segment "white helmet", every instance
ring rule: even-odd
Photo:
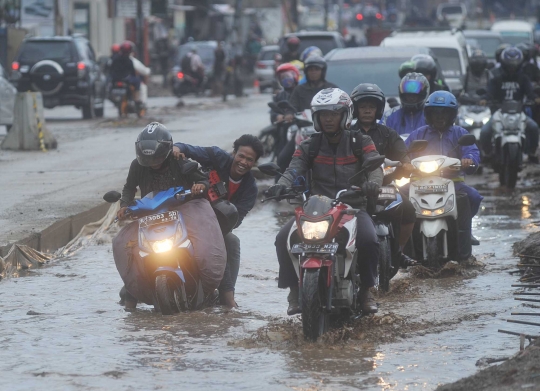
[[[327,88],[316,94],[311,103],[312,120],[313,120],[315,130],[322,131],[319,120],[319,112],[326,110],[341,112],[342,113],[342,117],[340,125],[340,130],[349,129],[353,118],[353,104],[351,99],[346,92],[338,88]]]

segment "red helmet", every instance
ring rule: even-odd
[[[111,52],[112,54],[116,54],[120,52],[120,45],[118,44],[113,44],[111,47]]]
[[[286,43],[289,50],[297,50],[300,44],[300,39],[296,36],[290,36],[289,38],[288,36]]]
[[[129,54],[133,51],[133,48],[131,42],[127,41],[125,41],[121,44],[120,49],[123,55],[124,54],[128,55]]]
[[[297,68],[293,65],[290,63],[284,63],[286,64],[281,64],[276,70],[276,74],[279,76],[280,73],[289,71],[293,72],[294,78],[297,84],[299,80],[299,72]]]

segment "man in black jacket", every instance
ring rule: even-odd
[[[400,168],[405,176],[413,171],[414,167],[410,164],[410,159],[407,153],[407,148],[403,140],[396,131],[386,126],[377,123],[376,121],[382,117],[385,105],[385,97],[383,91],[375,84],[364,83],[357,86],[350,95],[354,105],[354,117],[357,121],[353,128],[360,131],[371,138],[377,149],[380,154],[393,161],[399,161],[404,165]],[[401,266],[411,266],[417,263],[402,252],[412,233],[416,219],[415,208],[409,200],[407,194],[402,194],[403,201],[393,222],[396,232],[400,249],[400,254],[398,254]]]
[[[251,169],[258,159],[264,152],[263,146],[258,138],[247,133],[234,141],[232,155],[217,147],[202,147],[179,143],[174,144],[173,153],[176,158],[186,157],[196,161],[205,167],[216,170],[227,191],[227,199],[237,208],[239,215],[238,223],[235,228],[241,224],[244,218],[253,207],[258,193],[258,189]],[[219,288],[222,303],[229,307],[237,307],[234,298],[234,291],[240,265],[240,239],[231,232],[224,237],[227,251],[227,264],[223,278]]]

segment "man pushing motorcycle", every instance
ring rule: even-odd
[[[443,155],[461,160],[461,172],[465,174],[474,174],[480,162],[480,154],[476,145],[464,146],[458,146],[458,139],[462,136],[469,134],[467,130],[454,124],[458,108],[458,103],[454,95],[446,91],[436,91],[430,95],[425,105],[424,111],[427,125],[419,128],[411,133],[405,142],[408,147],[415,140],[428,140],[428,146],[420,153],[413,157],[432,155]],[[455,183],[456,192],[467,194],[470,205],[470,216],[462,216],[458,218],[468,220],[459,227],[461,231],[468,231],[467,240],[470,236],[470,244],[478,245],[478,240],[472,236],[471,225],[472,219],[477,213],[483,198],[476,189],[464,183],[464,175],[460,175],[452,178]],[[461,243],[460,255],[461,259],[466,258],[472,254],[469,243]],[[405,191],[409,192],[409,186],[404,186]]]
[[[337,88],[327,88],[316,94],[311,103],[311,107],[315,129],[319,132],[309,139],[303,142],[295,153],[289,166],[278,183],[269,189],[267,195],[273,197],[283,195],[297,176],[306,176],[311,169],[311,194],[335,198],[338,191],[352,187],[348,180],[359,172],[362,164],[366,159],[379,156],[377,150],[370,137],[350,130],[353,112],[353,104],[348,94]],[[364,209],[357,213],[356,239],[359,257],[358,262],[361,282],[360,307],[364,313],[377,313],[377,305],[369,290],[376,284],[378,271],[379,243],[371,217]],[[277,234],[275,243],[278,260],[280,267],[279,272],[278,287],[291,289],[288,298],[289,306],[287,312],[289,316],[300,312],[299,301],[299,281],[287,249],[287,241],[288,235],[295,221],[293,217]],[[360,179],[358,183],[351,183],[361,187],[365,196],[372,199],[378,196],[383,177],[382,169],[378,168],[367,175],[367,180]]]

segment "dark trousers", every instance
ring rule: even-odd
[[[219,292],[222,293],[232,291],[234,291],[239,271],[240,263],[240,241],[238,237],[231,232],[224,237],[225,245],[227,253],[227,262],[222,280],[218,288]]]
[[[378,276],[379,242],[372,219],[365,211],[360,211],[357,215],[357,227],[356,244],[358,256],[358,269],[361,281],[363,287],[374,287]],[[277,256],[280,267],[279,269],[278,288],[289,288],[293,286],[298,286],[298,278],[287,249],[287,244],[288,236],[295,219],[293,218],[283,226],[277,235],[275,243]]]
[[[530,155],[535,154],[537,148],[539,143],[539,128],[537,123],[529,117],[527,117],[526,124],[525,133],[526,141],[526,145],[524,149],[526,153]],[[492,120],[490,119],[482,128],[480,136],[480,145],[482,149],[486,156],[490,156],[492,152],[492,136],[493,132],[492,125]]]

